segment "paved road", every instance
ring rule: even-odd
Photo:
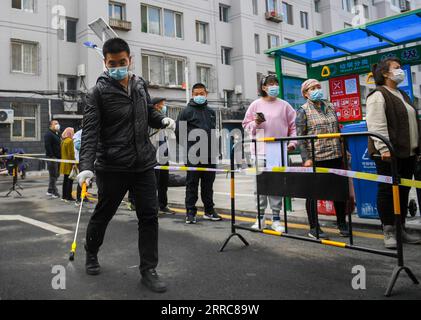
[[[0,242],[2,246],[0,253],[0,299],[143,299],[301,299],[381,299],[395,263],[394,259],[309,243],[241,231],[250,243],[251,247],[243,247],[237,238],[232,241],[224,253],[217,252],[230,231],[229,221],[214,223],[201,221],[197,226],[185,226],[183,214],[160,217],[160,260],[159,271],[169,284],[169,291],[161,295],[155,294],[138,285],[137,223],[134,214],[122,206],[111,223],[100,256],[103,272],[99,277],[89,277],[84,272],[83,235],[93,205],[88,205],[83,213],[76,261],[69,265],[68,254],[77,217],[77,207],[58,200],[50,200],[44,197],[46,178],[32,178],[24,183],[23,197],[0,198]],[[394,299],[421,299],[421,288],[411,284],[407,276],[401,276],[396,287]],[[421,246],[405,246],[406,262],[421,279]],[[357,244],[382,248],[380,232],[373,230],[356,230],[363,235],[356,238]],[[351,284],[353,276],[351,269],[357,265],[364,265],[367,273],[367,290],[353,290]],[[53,278],[52,267],[59,264],[66,268],[66,290],[54,290],[50,284]],[[21,221],[3,219],[7,216],[19,215],[33,220]],[[290,231],[305,235],[305,227],[298,225]],[[0,180],[0,195],[8,188],[8,181]],[[35,221],[49,224],[40,226],[31,224]],[[342,241],[333,233],[331,239]],[[247,217],[243,217],[243,223],[249,224]],[[48,230],[52,226],[59,228]]]

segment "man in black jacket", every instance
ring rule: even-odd
[[[118,37],[107,41],[103,48],[104,61],[108,70],[100,76],[95,87],[89,92],[83,121],[84,125],[80,158],[80,173],[78,177],[79,184],[89,183],[96,172],[98,191],[98,203],[88,225],[85,248],[87,253],[86,262],[86,272],[91,275],[100,274],[100,269],[97,254],[102,244],[107,226],[111,220],[128,190],[133,190],[136,203],[136,213],[138,217],[140,266],[143,284],[155,292],[166,292],[166,285],[160,279],[155,269],[158,263],[158,229],[156,184],[154,168],[157,164],[155,156],[156,152],[149,139],[148,126],[158,129],[165,128],[175,129],[175,122],[156,111],[150,105],[150,97],[144,80],[128,71],[131,62],[130,49],[127,43]]]
[[[48,158],[55,159],[61,159],[61,138],[59,134],[60,130],[60,126],[58,120],[52,120],[49,127],[48,131],[44,134],[44,140],[46,155]],[[59,198],[60,196],[56,185],[58,177],[60,176],[59,169],[59,162],[47,162],[47,166],[49,173],[49,185],[48,190],[46,194],[53,198]]]
[[[192,87],[192,95],[193,97],[185,109],[179,115],[177,122],[177,128],[176,135],[179,142],[186,152],[188,166],[195,167],[201,167],[215,169],[218,153],[218,146],[216,132],[216,116],[215,111],[208,106],[207,99],[208,93],[205,85],[198,83]],[[187,171],[185,203],[187,213],[186,218],[186,224],[196,224],[196,218],[197,210],[196,203],[198,199],[198,191],[199,183],[201,180],[201,197],[205,207],[205,212],[204,219],[212,221],[220,221],[221,217],[214,211],[213,192],[213,186],[216,176],[215,172],[197,171]]]

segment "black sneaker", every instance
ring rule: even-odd
[[[163,293],[167,291],[167,287],[165,283],[161,281],[155,269],[150,269],[141,273],[142,277],[141,282],[144,285],[149,289],[154,292],[161,293]]]
[[[339,226],[338,224],[339,233],[341,237],[350,237],[350,232],[348,226],[348,224],[340,224]]]
[[[222,219],[223,218],[214,211],[207,213],[205,213],[203,217],[204,217],[205,220],[217,221],[221,221]]]
[[[194,213],[188,212],[186,218],[186,224],[195,224],[197,223],[196,214]]]
[[[97,254],[94,254],[87,251],[86,254],[86,262],[85,266],[86,272],[88,275],[96,275],[100,274],[101,269],[100,265],[98,261]]]
[[[316,228],[312,228],[308,234],[308,235],[310,238],[317,239],[317,233]],[[322,229],[319,229],[319,239],[321,239],[328,240],[329,238],[323,231]]]
[[[173,215],[177,214],[176,213],[176,212],[167,207],[163,208],[162,207],[159,211],[160,214]]]

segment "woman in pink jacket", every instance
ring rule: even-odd
[[[258,138],[273,137],[277,138],[286,137],[296,137],[296,127],[295,123],[296,117],[296,112],[288,102],[278,98],[280,92],[279,81],[275,75],[268,75],[261,80],[259,89],[261,97],[252,103],[249,108],[243,121],[243,128],[253,139]],[[258,159],[259,167],[269,167],[280,166],[281,152],[280,144],[274,145],[269,145],[269,143],[257,143],[257,153],[253,144],[251,146],[251,153]],[[262,213],[261,222],[261,227],[265,228],[265,220],[264,215],[268,202],[272,211],[272,229],[278,232],[284,232],[285,229],[280,220],[280,214],[282,203],[282,197],[278,196],[267,196],[261,195],[259,205]],[[288,145],[288,151],[294,150],[296,146],[296,142],[292,141]],[[257,229],[260,222],[256,220],[256,223],[251,227]]]

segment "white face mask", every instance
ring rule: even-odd
[[[61,128],[59,124],[57,124],[56,126],[55,124],[55,129],[57,132],[60,131],[60,127]]]
[[[401,69],[394,69],[389,72],[393,75],[389,78],[393,81],[398,84],[402,83],[405,79],[405,71]]]

